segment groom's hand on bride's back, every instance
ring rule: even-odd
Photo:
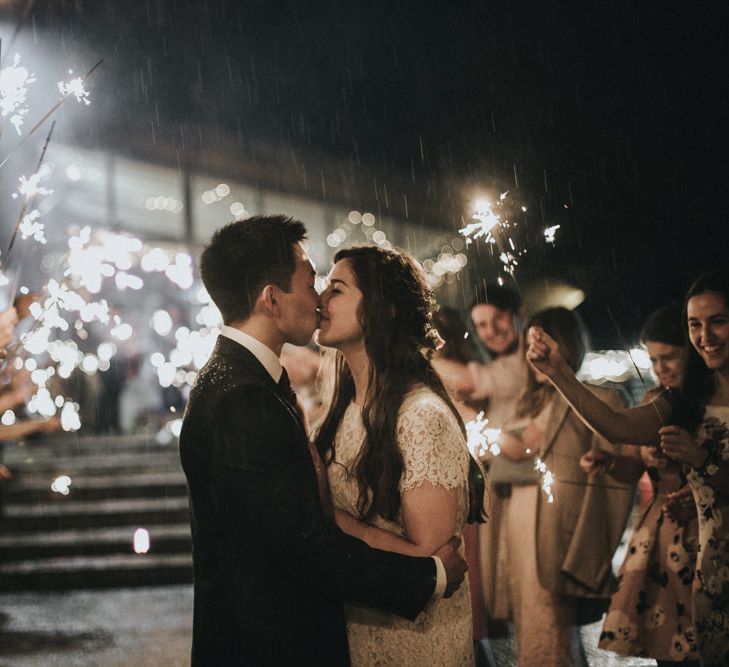
[[[446,574],[447,583],[444,595],[445,598],[450,598],[459,587],[463,581],[468,567],[466,562],[458,552],[461,542],[460,538],[454,536],[451,540],[432,554],[440,559],[444,567]]]

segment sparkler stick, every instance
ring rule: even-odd
[[[29,204],[34,200],[35,193],[33,193],[23,201],[17,222],[12,236],[9,245],[6,256],[9,257],[15,242],[20,227]],[[56,121],[53,121],[43,147],[35,172],[37,174],[39,173],[43,164],[48,146],[55,128]],[[17,279],[19,281],[19,271]]]
[[[627,345],[617,322],[612,313],[611,308],[606,308],[607,312],[617,332],[620,344],[623,349],[625,349],[646,393],[650,390],[641,373],[630,351],[630,349]],[[654,401],[651,402],[661,424],[661,426],[665,426],[665,423]]]
[[[16,145],[0,164],[1,170],[14,154],[46,121],[51,116],[60,108],[73,93],[69,89],[61,98],[33,127]],[[80,79],[83,84],[103,62],[103,57]]]

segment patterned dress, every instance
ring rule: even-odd
[[[443,667],[473,665],[473,653],[469,586],[467,580],[451,598],[440,600],[428,606],[413,622],[382,612],[358,606],[346,606],[347,626],[352,665],[356,667],[387,665],[400,667],[430,665],[438,665]],[[462,532],[466,521],[468,501],[468,450],[457,422],[447,405],[436,395],[425,387],[419,387],[408,394],[400,410],[398,421],[398,444],[403,457],[404,468],[399,487],[401,494],[426,482],[458,492],[458,533]],[[352,402],[344,414],[335,439],[334,459],[328,466],[328,478],[333,502],[335,506],[357,517],[358,484],[351,474],[364,441],[365,434],[360,408]],[[377,517],[370,521],[373,525],[399,535],[404,535],[402,516],[398,516],[396,522]]]
[[[703,469],[707,474],[691,469],[687,476],[697,505],[699,520],[699,549],[694,586],[693,603],[694,620],[702,666],[729,665],[729,488],[721,487],[712,480],[712,474],[729,469],[729,407],[706,406],[703,422],[699,430],[698,443],[709,452],[709,458]]]
[[[654,497],[637,523],[618,577],[618,588],[612,597],[599,642],[600,648],[627,656],[651,657],[657,660],[671,661],[698,660],[691,610],[691,587],[694,574],[697,544],[697,519],[684,526],[670,520],[662,510],[669,494],[684,486],[685,479],[678,464],[670,462],[665,468],[649,468]]]

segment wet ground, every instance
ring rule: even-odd
[[[172,667],[190,665],[189,655],[192,618],[192,588],[187,586],[45,593],[17,593],[0,595],[0,667],[84,667],[99,666]]]
[[[120,667],[173,667],[189,665],[192,599],[192,589],[189,585],[164,587],[47,593],[22,593],[0,594],[0,667]],[[601,623],[583,628],[583,640],[590,665],[602,667],[655,665],[654,661],[621,658],[595,649]],[[490,644],[498,667],[507,667],[514,663],[511,641],[498,639]]]

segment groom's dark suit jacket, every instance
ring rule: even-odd
[[[436,581],[435,563],[429,558],[413,558],[371,549],[364,543],[341,532],[324,514],[304,429],[289,398],[285,398],[267,371],[246,348],[221,335],[210,361],[199,374],[189,400],[180,437],[181,462],[188,480],[192,519],[194,578],[193,666],[208,665],[347,665],[349,658],[342,605],[345,600],[379,608],[413,620],[430,600]]]

